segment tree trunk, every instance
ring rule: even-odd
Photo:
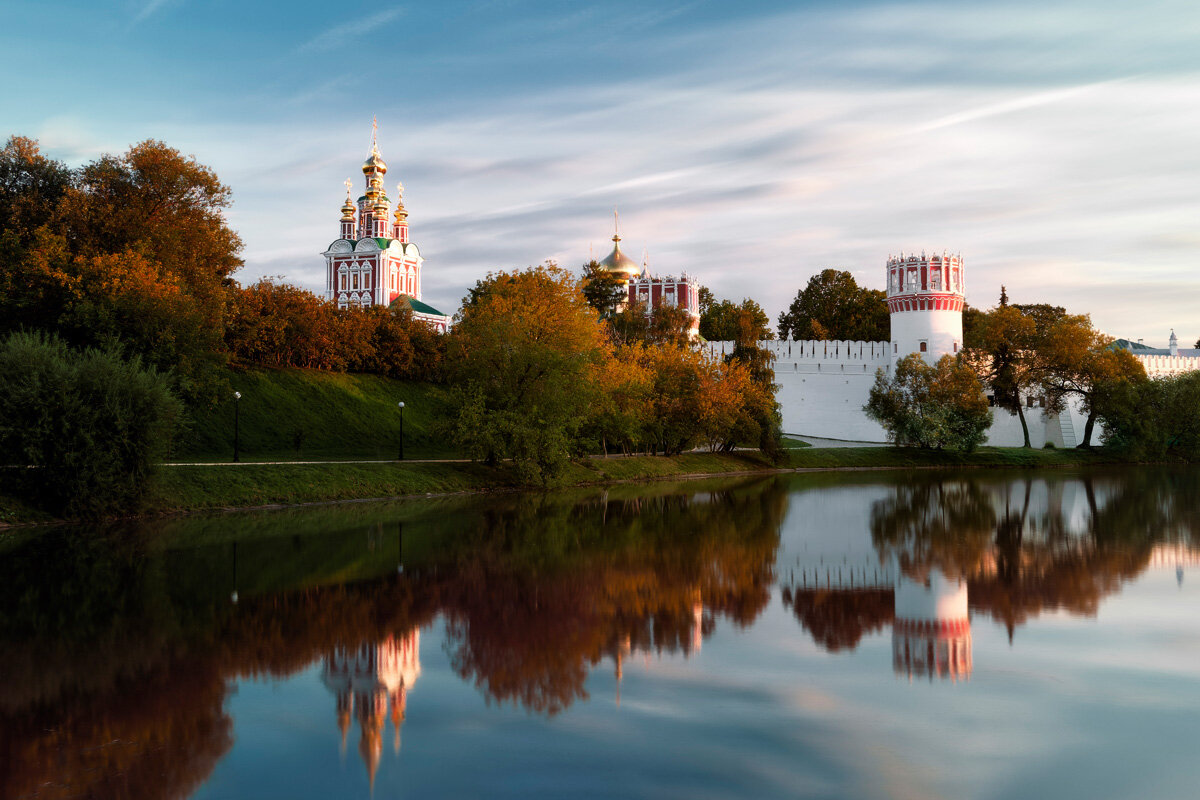
[[[1024,441],[1023,448],[1031,448],[1031,445],[1028,426],[1023,411],[1023,407],[1020,396],[1018,394],[1017,401],[1017,414],[1021,424]]]
[[[1090,412],[1086,422],[1083,435],[1083,441],[1078,447],[1084,449],[1091,449],[1091,444],[1090,440],[1092,435],[1095,419],[1095,412]]]

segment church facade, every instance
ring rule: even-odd
[[[410,241],[408,215],[403,200],[403,185],[397,181],[395,208],[383,187],[388,168],[378,149],[377,140],[373,135],[371,152],[362,166],[366,192],[355,201],[351,197],[352,180],[346,179],[346,199],[341,209],[339,235],[322,254],[326,262],[326,298],[340,307],[404,304],[410,308],[414,317],[445,333],[449,326],[451,317],[421,301],[423,256],[416,244]]]

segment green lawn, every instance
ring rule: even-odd
[[[374,375],[333,373],[311,370],[230,370],[231,394],[224,403],[196,414],[170,454],[173,461],[229,461],[233,455],[235,403],[231,391],[240,391],[240,454],[243,461],[351,459],[394,459],[398,454],[400,435],[400,411],[396,403],[404,401],[405,454],[407,458],[453,457],[458,455],[433,433],[434,422],[443,403],[438,398],[439,390],[431,384],[398,381]]]

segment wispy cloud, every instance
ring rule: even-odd
[[[177,0],[145,0],[132,18],[131,23],[135,25],[143,21],[153,15],[164,7],[179,1]]]
[[[369,16],[343,23],[327,29],[299,46],[298,52],[309,53],[327,51],[348,45],[358,36],[377,33],[376,29],[393,21],[404,13],[403,7],[394,7]],[[152,0],[152,2],[160,2],[163,0]]]

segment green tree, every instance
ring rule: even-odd
[[[1195,413],[1200,404],[1200,371],[1180,375],[1140,381],[1124,381],[1113,384],[1110,391],[1097,395],[1094,400],[1097,417],[1103,422],[1105,430],[1103,438],[1105,444],[1123,450],[1130,459],[1154,462],[1169,459],[1192,461],[1200,460],[1200,416]]]
[[[73,517],[94,517],[138,511],[159,459],[164,455],[179,407],[163,377],[134,359],[126,361],[116,351],[70,351],[61,339],[42,333],[13,333],[0,343],[0,421],[0,453],[9,466],[33,468],[11,472],[19,489],[48,511]]]
[[[970,452],[984,441],[991,419],[981,383],[973,371],[960,359],[947,355],[931,366],[916,353],[896,361],[893,378],[889,378],[883,369],[878,370],[864,411],[884,427],[891,441],[897,445]]]
[[[513,459],[528,482],[551,483],[581,444],[580,438],[595,391],[592,375],[605,356],[605,340],[594,311],[581,292],[577,279],[552,263],[520,271],[492,273],[472,287],[456,317],[456,323],[447,340],[445,370],[450,387],[448,407],[449,436],[474,457],[493,463],[499,459]]]
[[[780,339],[811,340],[888,341],[890,336],[890,320],[884,292],[859,287],[850,272],[827,269],[810,278],[805,288],[800,290],[787,311],[780,315],[778,327]]]
[[[749,317],[753,322],[756,332],[757,339],[774,339],[774,333],[770,327],[769,317],[755,301],[747,298],[738,305],[728,300],[717,302],[710,301],[706,309],[701,311],[700,322],[700,336],[709,341],[733,341],[739,337],[739,325],[744,323],[744,317]]]
[[[583,270],[582,292],[590,305],[605,319],[612,319],[628,299],[628,277],[609,270],[593,259],[584,265]]]

